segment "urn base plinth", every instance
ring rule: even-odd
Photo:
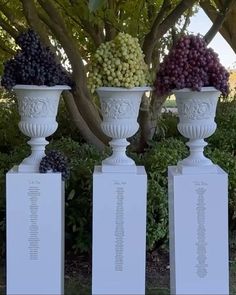
[[[183,161],[178,162],[177,167],[179,173],[184,174],[206,174],[210,173],[214,174],[218,173],[217,165],[213,164],[202,166],[188,166],[184,163],[184,159]]]
[[[131,173],[136,174],[137,172],[137,166],[135,164],[131,165],[114,165],[106,164],[106,163],[105,159],[102,163],[102,168],[101,166],[102,172],[107,173]]]

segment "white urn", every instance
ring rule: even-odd
[[[189,140],[186,144],[190,150],[190,155],[178,163],[178,168],[184,173],[196,173],[196,168],[203,173],[214,172],[216,171],[216,166],[204,154],[204,148],[207,144],[204,139],[212,135],[215,131],[217,126],[215,122],[215,117],[217,104],[220,93],[218,90],[213,87],[204,87],[199,91],[193,91],[187,88],[173,91],[176,97],[179,120],[177,127],[180,133]]]
[[[45,147],[49,142],[44,138],[53,134],[56,130],[58,126],[56,119],[61,92],[64,90],[69,90],[71,87],[64,85],[53,86],[51,87],[47,86],[25,85],[16,85],[13,89],[16,95],[20,117],[19,128],[23,134],[32,138],[27,142],[31,147],[31,155],[23,160],[18,167],[18,172],[39,172],[39,165],[42,159],[45,155]]]
[[[112,148],[112,155],[102,162],[102,172],[119,172],[136,173],[136,166],[134,161],[126,155],[126,148],[129,144],[126,138],[133,136],[138,131],[139,127],[137,120],[141,100],[144,93],[152,89],[149,87],[136,87],[131,89],[116,87],[101,87],[96,90],[100,99],[101,109],[103,120],[101,127],[104,133],[113,139],[109,143]]]

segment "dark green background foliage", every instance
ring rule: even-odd
[[[67,253],[89,253],[91,249],[92,194],[92,176],[94,165],[100,164],[102,160],[108,154],[109,149],[103,153],[99,152],[94,148],[84,143],[69,120],[63,103],[61,103],[58,117],[59,125],[58,131],[54,135],[48,148],[61,151],[70,158],[71,174],[70,179],[66,184],[66,247]],[[168,165],[176,165],[178,161],[187,155],[188,151],[184,143],[185,139],[178,134],[176,127],[178,119],[172,114],[165,114],[160,122],[159,134],[156,136],[156,140],[150,143],[150,147],[143,155],[131,154],[139,165],[144,165],[148,174],[148,199],[147,222],[147,242],[149,251],[161,247],[167,247],[168,241],[168,216],[167,171]],[[206,149],[206,154],[216,163],[229,173],[229,219],[231,232],[236,231],[236,160],[235,156],[236,138],[236,102],[222,103],[218,106],[217,118],[218,129],[212,137],[208,139],[209,145]],[[23,158],[29,153],[29,148],[26,143],[27,139],[19,132],[17,126],[19,118],[15,104],[12,100],[0,101],[0,196],[0,253],[4,255],[5,213],[5,173],[13,166],[20,163]]]

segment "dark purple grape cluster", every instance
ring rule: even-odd
[[[56,62],[55,54],[51,52],[49,48],[43,46],[37,33],[30,29],[25,32],[21,33],[16,39],[16,43],[22,48],[16,54],[13,58],[5,62],[4,67],[4,71],[3,76],[1,82],[2,86],[9,90],[13,88],[16,84],[35,85],[44,85],[48,86],[63,85],[73,85],[69,77],[66,72],[61,65]]]
[[[65,180],[69,178],[70,172],[68,161],[66,156],[64,156],[61,152],[53,150],[51,151],[49,151],[45,157],[44,156],[40,163],[39,170],[40,173],[55,172],[60,172],[62,175],[62,179]]]
[[[217,54],[213,50],[212,48],[208,48],[204,39],[199,35],[188,35],[180,38],[170,51],[168,55],[165,56],[163,61],[160,66],[156,76],[155,84],[155,88],[158,95],[162,95],[169,94],[173,89],[177,89],[189,88],[196,91],[200,91],[202,87],[211,86],[219,90],[225,97],[229,91],[229,86],[228,82],[229,74],[225,68],[221,64]]]

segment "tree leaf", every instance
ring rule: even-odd
[[[72,189],[68,196],[68,200],[72,200],[74,198],[75,194],[75,190],[73,189]]]
[[[103,6],[103,4],[107,1],[105,0],[89,0],[89,10],[92,12],[94,12]]]

